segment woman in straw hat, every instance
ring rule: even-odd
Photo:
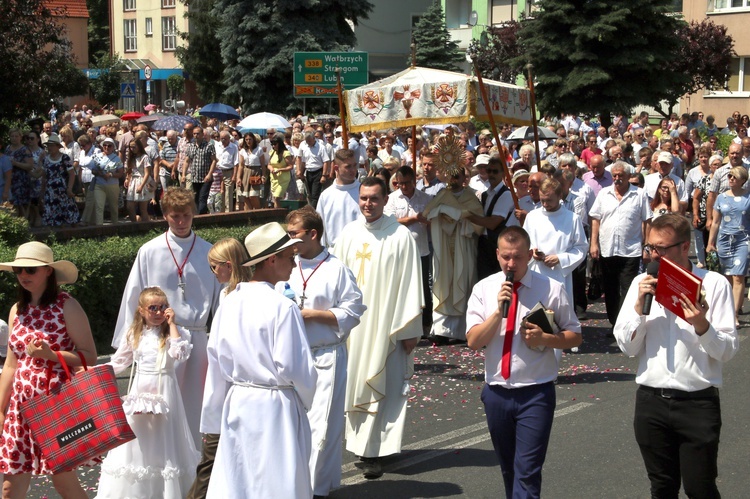
[[[94,365],[97,359],[95,346],[87,317],[80,304],[67,293],[60,290],[59,285],[75,283],[79,270],[69,261],[55,261],[51,249],[41,242],[30,242],[19,246],[14,262],[0,263],[0,270],[12,271],[16,276],[19,286],[19,299],[12,307],[8,321],[12,328],[10,335],[8,353],[0,379],[0,419],[2,425],[2,437],[0,441],[0,472],[4,474],[3,497],[25,497],[30,481],[30,474],[51,474],[39,447],[20,413],[19,406],[29,399],[61,384],[63,371],[55,352],[60,352],[68,365],[74,367],[82,365],[76,351],[84,355],[89,365]],[[87,498],[74,470],[51,475],[52,481],[58,493],[65,498]]]

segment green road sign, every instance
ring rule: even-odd
[[[369,83],[369,61],[367,52],[294,52],[294,96],[309,98],[331,98],[336,96],[336,67],[341,68],[341,77],[343,89],[352,89]]]

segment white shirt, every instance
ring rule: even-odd
[[[481,193],[485,192],[489,187],[489,180],[482,180],[479,175],[474,175],[470,180],[468,184],[469,187],[476,191],[477,196],[481,199]]]
[[[401,163],[401,155],[398,150],[394,146],[389,154],[385,148],[381,149],[378,153],[378,157],[385,163],[389,157],[393,157]]]
[[[486,191],[487,195],[483,208],[483,213],[487,216],[501,216],[508,221],[514,213],[515,206],[513,200],[510,190],[506,190],[498,199],[493,208],[491,213],[488,214],[488,209],[492,202],[492,200],[495,195],[502,187],[505,183],[501,182],[493,189],[489,189]],[[486,229],[483,234],[487,234]]]
[[[342,185],[336,181],[328,188],[322,191],[317,205],[316,210],[320,215],[324,224],[324,234],[321,241],[324,246],[332,247],[343,229],[348,223],[361,218],[361,213],[359,207],[359,192],[360,182],[356,180],[351,184]]]
[[[384,214],[395,216],[397,219],[416,215],[423,212],[427,204],[433,197],[421,191],[415,189],[413,196],[409,198],[402,193],[400,188],[389,195],[387,204],[384,208]],[[417,243],[418,249],[421,257],[429,256],[429,237],[426,225],[418,222],[406,226],[411,232]]]
[[[586,216],[581,218],[584,226],[589,226],[588,214],[593,206],[596,196],[592,188],[580,179],[579,178],[575,178],[570,188],[570,191],[580,198],[584,198],[585,206]]]
[[[659,183],[664,177],[659,173],[651,173],[645,177],[644,191],[645,190],[649,200],[653,200]],[[688,200],[684,182],[681,178],[672,173],[671,172],[668,176],[674,180],[677,192],[678,198],[680,202],[687,202]]]
[[[239,153],[237,145],[231,142],[229,142],[225,148],[219,140],[214,144],[217,161],[217,167],[223,170],[230,170],[239,164]]]
[[[643,243],[642,223],[652,217],[652,212],[643,189],[631,185],[621,200],[617,199],[614,185],[601,189],[589,214],[590,218],[599,220],[599,239],[600,253],[602,257],[620,256],[625,257],[641,257]]]
[[[513,334],[510,378],[507,380],[501,376],[501,364],[507,319],[502,319],[500,327],[485,349],[485,378],[487,383],[508,388],[516,388],[549,382],[557,378],[558,365],[553,348],[545,348],[541,351],[527,347],[519,334]],[[559,328],[581,334],[581,328],[567,295],[559,283],[529,269],[520,281],[521,285],[518,290],[518,305],[516,311],[516,332],[522,320],[539,301],[547,308],[554,311],[555,321]],[[497,296],[506,278],[501,271],[478,282],[474,287],[467,306],[467,333],[471,328],[484,322],[498,307]]]
[[[297,155],[305,166],[305,171],[315,171],[320,170],[325,162],[329,162],[331,159],[329,156],[323,143],[316,140],[314,146],[309,146],[306,141],[301,142]]]
[[[620,348],[626,355],[639,358],[636,383],[656,388],[666,388],[687,391],[697,391],[713,386],[718,387],[722,386],[722,365],[736,354],[739,344],[734,321],[734,311],[731,287],[723,275],[692,266],[691,272],[702,279],[708,307],[706,318],[709,323],[709,330],[700,337],[695,332],[694,327],[654,300],[648,316],[640,315],[635,309],[639,284],[647,274],[641,274],[634,279],[625,298],[614,329],[614,334]]]

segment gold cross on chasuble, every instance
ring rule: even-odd
[[[372,251],[368,252],[367,249],[369,245],[368,243],[363,243],[363,248],[361,252],[359,251],[356,252],[356,259],[361,259],[359,271],[357,277],[357,283],[360,287],[364,286],[364,277],[365,271],[364,267],[365,263],[365,260],[371,260]]]

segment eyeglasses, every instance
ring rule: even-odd
[[[656,253],[661,256],[663,255],[670,249],[684,243],[686,241],[680,241],[674,244],[667,246],[645,245],[643,249],[650,253]]]
[[[19,275],[23,273],[24,271],[29,275],[35,275],[39,269],[39,267],[17,267],[13,266],[12,270],[15,275]]]
[[[160,305],[151,305],[147,307],[147,310],[152,313],[162,312],[166,310],[169,306],[166,304],[162,304]]]
[[[499,169],[492,168],[488,168],[486,169],[487,173],[494,173],[492,174],[500,173],[501,170]]]
[[[287,233],[290,238],[296,238],[298,234],[310,232],[306,229],[300,229],[302,230],[292,231],[288,231]]]
[[[230,263],[228,262],[220,262],[222,263],[211,264],[210,267],[213,274],[214,272],[215,276],[218,272],[218,268],[223,265]]]

